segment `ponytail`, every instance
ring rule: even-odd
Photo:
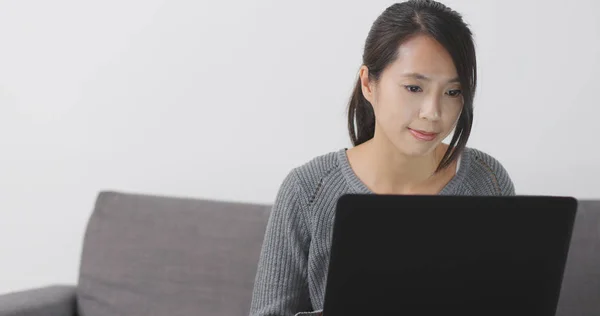
[[[349,102],[348,113],[348,128],[351,140],[354,146],[360,145],[374,137],[375,127],[375,114],[372,105],[363,95],[361,87],[361,79],[359,77],[355,86]]]

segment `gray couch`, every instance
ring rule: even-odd
[[[103,192],[99,196],[84,239],[79,280],[77,286],[53,286],[0,296],[0,316],[138,316],[184,316],[248,316],[254,278],[263,236],[270,209],[269,205],[260,205]],[[561,295],[558,316],[600,316],[600,202],[582,201],[577,219]]]

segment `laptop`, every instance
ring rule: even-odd
[[[323,312],[325,316],[375,315],[452,315],[555,316],[556,309],[577,208],[577,200],[571,197],[517,196],[504,197],[367,195],[349,194],[338,199],[335,217]]]

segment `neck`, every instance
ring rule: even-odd
[[[404,154],[400,152],[385,139],[375,137],[369,141],[364,143],[360,151],[362,157],[357,160],[361,166],[356,166],[359,172],[362,168],[364,180],[373,191],[381,193],[407,193],[418,191],[432,181],[434,173],[444,153],[439,151],[443,145],[439,146],[430,153],[424,156],[415,157]]]

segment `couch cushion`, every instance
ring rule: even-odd
[[[137,315],[196,315],[227,316],[248,315],[256,269],[270,208],[268,205],[258,205],[104,192],[99,195],[96,206],[87,228],[83,249],[78,290],[78,303],[80,316]]]
[[[563,281],[559,303],[556,316],[591,316],[600,315],[600,201],[582,200],[579,202],[578,213],[576,217],[573,234],[565,271]]]

